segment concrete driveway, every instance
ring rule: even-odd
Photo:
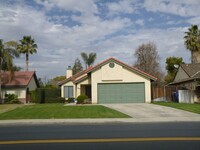
[[[137,104],[104,104],[104,106],[114,109],[130,116],[134,119],[138,121],[179,121],[200,121],[200,114],[197,114],[181,110],[173,108],[158,105],[152,104],[144,103],[141,103]]]

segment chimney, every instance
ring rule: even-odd
[[[72,70],[71,66],[68,66],[67,70],[66,71],[66,78],[68,78],[72,76]]]

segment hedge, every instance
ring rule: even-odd
[[[54,88],[39,88],[34,91],[31,91],[30,94],[31,98],[31,102],[36,103],[64,103],[65,101],[65,99],[60,97],[61,93],[60,94],[60,89]]]

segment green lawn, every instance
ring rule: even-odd
[[[0,118],[1,120],[12,119],[51,119],[72,118],[128,118],[130,117],[126,115],[119,112],[100,105],[80,106],[65,106],[62,104],[37,104],[35,105],[31,105],[22,107],[0,114]]]
[[[171,107],[184,110],[186,111],[190,111],[191,112],[200,114],[200,104],[191,104],[181,103],[167,102],[155,102],[152,104],[158,104],[159,105]]]

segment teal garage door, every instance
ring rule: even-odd
[[[109,103],[144,103],[145,101],[145,87],[144,83],[113,83],[111,84],[98,84],[98,103],[102,104]]]

